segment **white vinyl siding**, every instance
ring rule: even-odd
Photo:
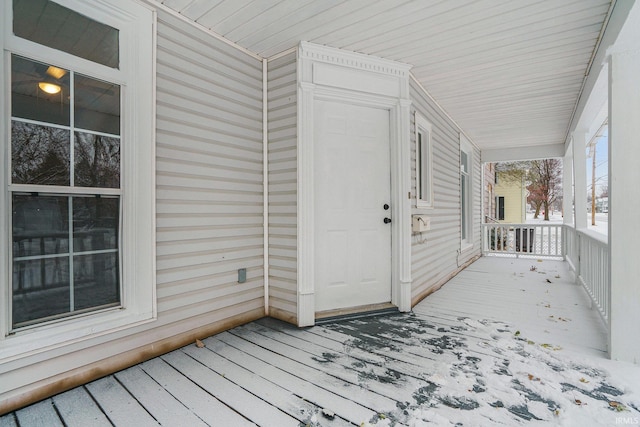
[[[438,201],[429,212],[432,230],[412,237],[412,305],[452,277],[467,260],[479,255],[480,227],[480,197],[473,197],[473,217],[475,222],[473,238],[478,244],[474,245],[474,250],[459,254],[460,244],[460,198],[459,129],[413,79],[410,82],[412,110],[429,119],[432,127],[433,187],[433,198]],[[475,175],[473,182],[473,191],[480,191],[479,164],[473,166]],[[416,195],[416,160],[412,158],[412,193]],[[416,155],[415,142],[415,121],[412,125],[412,156]],[[412,213],[421,213],[413,199]],[[479,152],[475,150],[474,161],[479,162]]]
[[[237,315],[263,306],[262,289],[263,241],[262,210],[262,114],[261,63],[167,15],[160,14],[157,59],[157,231],[157,272],[158,316],[162,323],[164,312],[183,320],[199,316],[216,317],[216,311],[233,305]],[[247,282],[236,283],[239,268],[247,268]]]
[[[263,271],[262,79],[262,63],[172,16],[159,10],[157,30],[156,218],[143,218],[148,223],[157,222],[156,248],[157,270],[157,317],[154,321],[35,354],[0,365],[0,401],[18,396],[26,391],[49,386],[63,379],[64,372],[71,372],[67,381],[123,368],[122,363],[136,363],[145,355],[169,350],[197,337],[204,337],[234,325],[264,316]],[[239,268],[247,268],[247,282],[237,282]]]
[[[268,148],[269,172],[269,295],[270,315],[296,324],[297,312],[297,128],[297,91],[296,56],[295,52],[268,63],[268,103],[269,143]]]

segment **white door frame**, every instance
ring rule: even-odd
[[[297,198],[297,279],[298,285],[297,296],[298,326],[312,326],[315,322],[314,209],[314,110],[314,101],[319,99],[387,109],[390,113],[391,217],[392,258],[391,263],[391,302],[402,311],[411,311],[411,284],[410,173],[410,126],[409,65],[301,41],[298,51],[298,75]]]

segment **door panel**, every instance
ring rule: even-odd
[[[384,204],[390,204],[389,111],[385,110],[326,101],[316,101],[314,105],[314,149],[315,197],[314,201],[315,251],[315,273],[316,311],[320,311],[388,302],[391,300],[391,226],[382,221],[391,214],[383,209]]]

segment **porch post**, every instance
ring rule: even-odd
[[[586,167],[586,155],[587,129],[577,129],[573,134],[573,171],[574,195],[574,223],[576,229],[582,229],[587,227],[587,206]]]
[[[574,225],[573,202],[573,158],[572,154],[573,144],[571,142],[569,148],[567,149],[563,158],[563,223],[566,225]]]
[[[637,162],[640,156],[640,87],[637,80],[640,75],[640,50],[637,42],[640,38],[640,10],[635,17],[636,25],[629,25],[628,29],[633,33],[629,40],[637,40],[630,45],[614,49],[609,58],[609,144],[608,148],[609,162],[609,236],[611,303],[609,325],[609,352],[612,359],[623,360],[640,364],[640,272],[640,249],[638,245],[640,241],[639,212],[640,214],[640,193],[637,188],[640,181],[640,169]]]

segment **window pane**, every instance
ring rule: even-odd
[[[52,48],[57,49],[88,60],[114,68],[119,68],[119,30],[98,22],[49,0],[13,0],[13,30],[15,35]]]
[[[462,225],[461,230],[462,240],[465,240],[467,237],[467,195],[468,188],[467,190],[467,178],[463,175],[461,178],[461,221]]]
[[[421,153],[422,158],[421,159],[421,198],[425,201],[430,202],[430,185],[429,181],[430,177],[430,170],[428,169],[430,164],[429,159],[429,151],[428,136],[429,135],[425,134],[423,141]]]
[[[13,327],[19,326],[23,323],[32,321],[69,312],[70,308],[69,257],[55,257],[24,261],[13,261],[13,288],[12,292],[13,308]]]
[[[423,160],[422,162],[423,157],[422,152],[423,148],[422,143],[422,133],[418,132],[417,137],[418,135],[417,146],[417,151],[416,155],[418,164],[417,165],[417,169],[418,195],[418,199],[422,200],[424,199],[423,195],[425,190],[422,183],[423,179],[422,177],[424,173]]]
[[[12,126],[11,150],[12,162],[12,183],[20,184],[59,185],[66,186],[70,184],[69,172],[70,156],[69,152],[70,140],[70,132],[67,130],[13,121]]]
[[[120,89],[119,85],[113,84],[76,74],[74,77],[75,97],[75,127],[77,128],[118,135],[120,134]]]
[[[74,147],[75,151],[74,177],[76,186],[87,187],[120,188],[120,139],[79,132],[75,132],[75,143]]]
[[[466,152],[465,151],[461,151],[461,164],[462,168],[461,170],[466,173],[468,173],[468,156]]]
[[[70,79],[68,71],[57,67],[12,55],[12,93],[11,104],[13,117],[22,118],[68,126],[70,122],[70,109],[69,105],[70,93]]]
[[[12,198],[13,259],[23,257],[68,253],[69,232],[68,221],[68,198],[61,196],[35,196],[14,194]]]
[[[99,254],[78,256],[74,256],[74,295],[75,309],[80,310],[107,305],[115,305],[119,304],[119,283],[118,260],[117,253],[107,253],[105,254]]]
[[[79,197],[73,197],[73,223],[74,245],[74,253],[118,248],[119,204],[119,199],[115,198]]]

